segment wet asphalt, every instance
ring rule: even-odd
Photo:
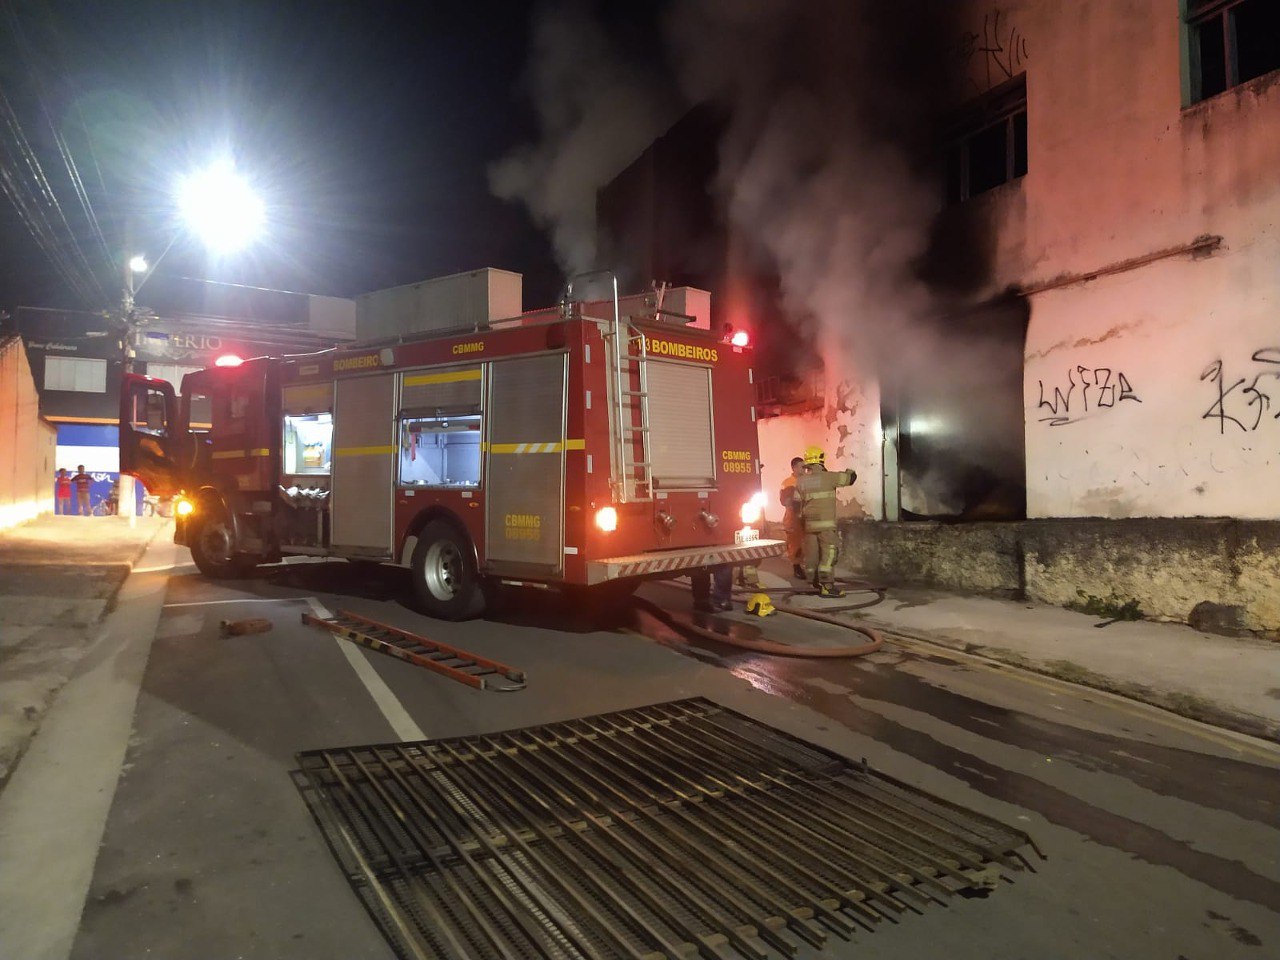
[[[514,694],[482,693],[374,653],[360,652],[426,737],[444,737],[502,730],[692,696],[704,696],[1026,831],[1048,857],[985,897],[967,898],[818,950],[803,945],[799,956],[975,957],[1263,958],[1280,955],[1280,767],[1276,750],[1139,705],[910,641],[889,640],[879,652],[854,660],[804,660],[763,656],[681,634],[633,609],[589,610],[541,594],[517,595],[483,621],[447,625],[419,616],[403,602],[409,587],[402,571],[365,571],[338,562],[267,567],[257,579],[214,585],[187,568],[174,571],[139,698],[134,728],[72,957],[392,957],[325,846],[290,777],[297,751],[393,740],[393,730],[334,638],[299,621],[309,596],[333,610],[347,608],[526,669],[529,688]],[[713,619],[708,625],[797,642],[811,637],[830,642],[840,631],[781,616],[760,624]],[[224,638],[220,620],[265,615],[275,624],[269,633]],[[657,585],[644,595],[672,609],[687,609],[688,593]]]

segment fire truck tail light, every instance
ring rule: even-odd
[[[745,347],[749,345],[750,341],[750,336],[747,330],[739,329],[732,333],[730,340],[731,345],[737,347]]]
[[[757,492],[752,498],[742,505],[740,515],[743,523],[749,525],[755,523],[761,519],[763,512],[763,495]]]
[[[596,512],[594,520],[597,528],[603,532],[608,533],[616,531],[618,523],[618,516],[616,508],[612,506],[600,507]]]
[[[218,357],[215,361],[215,366],[220,367],[235,367],[241,365],[243,361],[241,357],[233,354],[226,354]]]

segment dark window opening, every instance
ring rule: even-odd
[[[951,143],[946,160],[946,185],[948,200],[959,202],[1026,175],[1028,168],[1027,108],[1025,75],[1020,75],[973,102],[963,112],[950,137]]]
[[[1201,0],[1190,5],[1187,18],[1190,48],[1191,102],[1195,103],[1214,96],[1228,89],[1280,68],[1280,5],[1274,0]]]

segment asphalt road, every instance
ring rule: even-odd
[[[1141,706],[912,642],[894,642],[860,661],[784,660],[683,643],[655,623],[616,610],[594,614],[535,595],[488,621],[448,625],[423,619],[400,603],[408,584],[397,570],[382,576],[335,562],[280,566],[251,581],[213,584],[183,565],[168,576],[115,788],[70,956],[84,960],[109,957],[386,958],[393,956],[334,862],[290,778],[296,752],[315,748],[494,731],[701,695],[1027,831],[1049,858],[989,895],[942,906],[803,956],[998,958],[1262,958],[1280,955],[1280,767],[1273,749]],[[345,643],[299,621],[309,598],[403,626],[526,669],[529,687],[511,695],[479,692]],[[274,621],[269,633],[223,638],[219,621],[260,615]],[[674,606],[687,605],[687,593],[654,587],[648,595]],[[812,627],[775,618],[768,628],[797,636]],[[58,761],[73,770],[78,760],[73,738]]]

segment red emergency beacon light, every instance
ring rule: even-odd
[[[749,333],[745,330],[740,329],[734,331],[730,339],[731,345],[737,347],[745,347],[749,345],[750,341]]]

